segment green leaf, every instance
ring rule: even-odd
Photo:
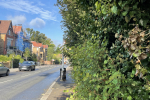
[[[129,76],[133,78],[135,73],[135,69],[133,69],[131,75]]]
[[[108,60],[106,60],[105,59],[104,64],[107,64]]]
[[[136,69],[141,69],[141,66],[138,64],[135,65]]]
[[[122,14],[124,16],[126,16],[128,12],[129,11],[123,11]]]
[[[99,30],[96,30],[96,33],[99,33]]]
[[[95,78],[97,76],[95,72],[93,75]]]
[[[129,10],[129,6],[124,7],[125,10],[128,11]]]
[[[137,13],[135,11],[131,11],[129,12],[130,18],[134,17],[135,16],[133,15]]]
[[[138,4],[138,1],[137,3],[133,5],[133,9],[136,9]]]
[[[132,98],[133,97],[129,96],[128,95],[127,100],[132,100]]]
[[[104,5],[102,5],[101,10],[102,8],[102,13],[105,14],[107,13],[106,9]]]
[[[95,4],[96,8],[98,7],[98,0]]]
[[[144,76],[147,72],[148,71],[144,68],[143,69],[142,67],[141,72]]]
[[[95,4],[97,12],[99,9],[100,11],[101,3],[98,3],[98,0]]]
[[[149,20],[143,20],[143,25],[145,28]]]
[[[143,20],[141,18],[140,23],[143,27]]]
[[[128,23],[130,20],[126,15],[125,17],[125,21]]]
[[[115,79],[111,82],[116,85],[117,85],[118,81],[119,80]]]
[[[140,19],[140,22],[139,22],[142,26],[146,27],[147,24],[149,20],[148,19],[146,20]]]
[[[111,12],[117,14],[117,8],[118,7],[114,6],[111,8]]]

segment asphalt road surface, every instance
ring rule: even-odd
[[[0,77],[0,100],[41,100],[39,99],[43,96],[41,95],[46,92],[46,91],[49,87],[54,81],[55,79],[59,77],[60,73],[60,69],[62,66],[60,65],[50,65],[50,66],[42,68],[38,68],[34,71],[29,72],[29,71],[14,72],[10,73],[10,75],[6,77],[7,76],[4,76]],[[67,67],[67,65],[63,66],[65,67]]]

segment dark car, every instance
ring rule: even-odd
[[[4,64],[0,62],[0,75],[4,75],[8,76],[10,71],[8,70],[10,69],[6,67],[3,65]]]
[[[36,62],[34,61],[30,61],[33,62],[33,63],[36,67]]]
[[[35,64],[31,61],[24,61],[23,63],[19,65],[19,71],[26,70],[30,71],[35,70]]]

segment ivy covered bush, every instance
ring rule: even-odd
[[[72,75],[75,82],[76,86],[73,90],[73,95],[71,95],[69,99],[82,100],[150,100],[150,42],[150,19],[150,1],[148,0],[57,0],[57,4],[56,4],[59,8],[63,18],[62,23],[64,30],[64,36],[66,43],[67,50],[64,47],[63,51],[66,56],[70,57],[71,65],[73,68]]]

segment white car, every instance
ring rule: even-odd
[[[6,67],[3,65],[4,64],[0,62],[0,75],[4,75],[8,76],[10,71],[8,70],[10,69]]]

